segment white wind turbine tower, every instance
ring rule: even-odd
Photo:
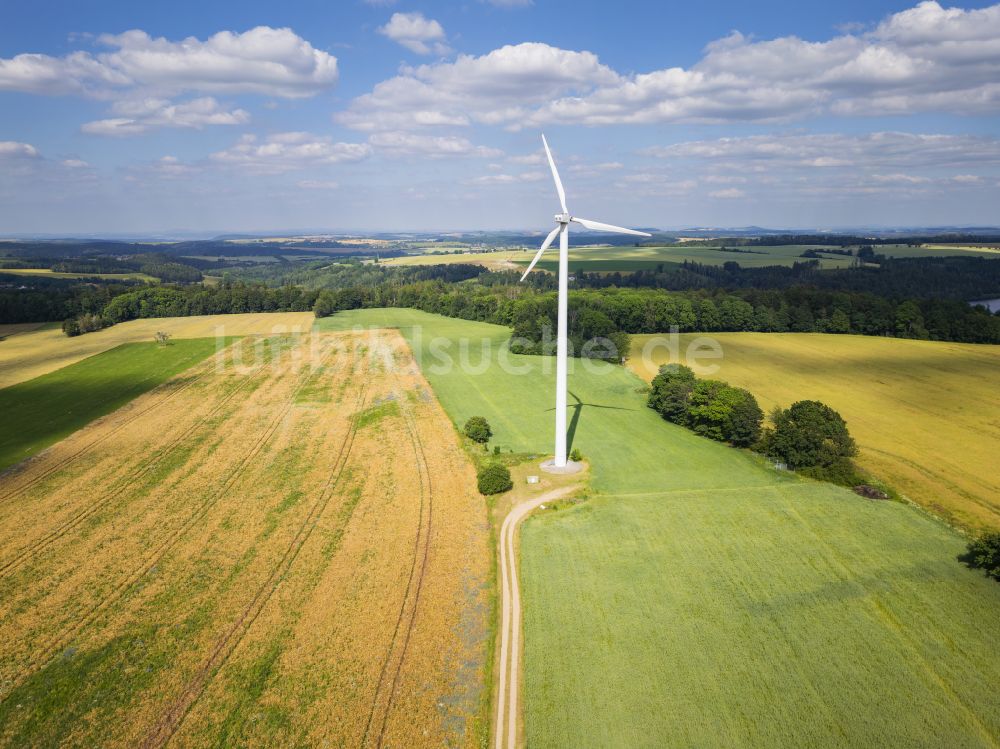
[[[567,466],[566,421],[567,401],[568,309],[568,229],[571,222],[577,223],[588,229],[647,237],[651,234],[573,216],[568,211],[564,189],[550,150],[544,135],[542,135],[543,144],[555,183],[562,211],[555,215],[557,225],[548,235],[522,277],[523,281],[558,234],[560,238],[560,248],[558,278],[558,303],[555,432],[555,449],[553,465],[557,470]]]

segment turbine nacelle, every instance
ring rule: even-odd
[[[566,213],[559,213],[554,216],[556,222],[560,224],[567,224],[574,219],[570,214]]]

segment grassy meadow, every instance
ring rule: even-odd
[[[860,447],[859,464],[913,500],[966,527],[1000,529],[1000,472],[991,466],[1000,449],[1000,392],[997,388],[997,373],[1000,369],[1000,346],[817,334],[718,333],[710,335],[722,345],[723,359],[703,362],[718,365],[716,377],[753,391],[766,413],[775,405],[787,406],[801,399],[821,400],[835,408],[843,415]],[[641,352],[656,336],[634,336],[629,366],[645,379],[650,380],[669,355],[663,347],[650,348],[647,357]],[[699,334],[680,335],[680,356]]]
[[[174,340],[220,336],[269,335],[308,330],[313,320],[312,312],[286,312],[282,313],[254,313],[144,319],[128,321],[105,329],[70,338],[66,337],[58,324],[50,324],[0,340],[0,388],[24,381],[61,368],[124,343],[151,341],[157,331],[168,332]]]
[[[0,423],[0,472],[74,432],[94,420],[111,412],[213,354],[218,346],[215,338],[177,340],[165,347],[152,342],[125,344],[39,377],[0,389],[0,412],[5,416]]]
[[[955,561],[965,544],[961,536],[911,505],[870,501],[839,488],[776,473],[753,456],[704,439],[663,421],[644,406],[643,381],[626,369],[574,361],[569,383],[571,438],[591,463],[594,497],[584,505],[536,514],[522,530],[521,556],[525,641],[525,725],[529,747],[733,746],[790,747],[880,746],[995,746],[1000,736],[1000,705],[994,697],[1000,673],[996,650],[1000,619],[1000,586]],[[488,418],[501,448],[544,454],[551,450],[553,363],[550,358],[505,356],[500,346],[510,333],[504,328],[403,310],[361,310],[317,321],[321,331],[370,325],[400,327],[446,411],[457,425],[475,413]],[[521,368],[520,374],[505,373],[502,362]]]

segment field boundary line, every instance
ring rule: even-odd
[[[660,491],[606,494],[597,492],[591,494],[590,499],[671,496],[689,494],[738,493],[747,493],[759,490],[781,488],[792,486],[803,486],[803,483],[791,482],[787,481],[746,487],[725,487],[714,489],[680,489]]]
[[[295,403],[296,396],[307,380],[308,376],[301,380],[279,413],[268,425],[251,448],[230,472],[217,491],[202,502],[188,519],[157,546],[150,556],[106,597],[84,614],[83,618],[40,648],[35,658],[23,669],[8,681],[6,694],[0,695],[0,703],[4,702],[22,682],[55,656],[56,652],[97,618],[99,614],[121,599],[130,589],[153,569],[173,546],[227,493],[240,477],[243,469],[260,452],[276,431]]]
[[[378,719],[379,730],[374,744],[377,748],[382,746],[390,714],[398,687],[402,667],[405,660],[414,626],[428,560],[433,518],[433,488],[424,448],[411,411],[404,398],[397,397],[401,404],[400,409],[409,435],[420,480],[420,502],[417,532],[414,542],[414,554],[405,592],[400,608],[392,638],[383,663],[365,730],[361,742],[362,748],[369,744],[373,723]],[[406,614],[408,601],[412,595],[413,599],[392,680],[387,686],[386,677]],[[375,717],[379,710],[380,694],[388,690],[380,720]],[[423,550],[421,554],[421,539],[423,539]]]
[[[366,380],[362,385],[349,429],[342,442],[330,473],[318,498],[309,511],[278,564],[227,631],[220,637],[208,658],[159,722],[147,736],[140,746],[144,749],[164,746],[174,735],[211,680],[221,669],[238,646],[291,568],[300,551],[311,535],[335,491],[352,450],[358,422],[367,394],[368,384]],[[344,522],[349,522],[349,515]]]
[[[212,409],[209,413],[201,417],[167,445],[159,450],[149,461],[111,492],[84,508],[53,530],[34,543],[21,549],[9,560],[0,565],[0,579],[4,579],[15,572],[21,564],[46,548],[82,522],[95,514],[152,470],[192,433],[213,417],[253,380],[267,365],[262,365],[234,387]]]
[[[245,338],[241,338],[216,353],[209,362],[203,362],[202,365],[208,367],[205,371],[177,387],[173,388],[162,398],[133,414],[129,414],[126,418],[107,432],[73,453],[60,463],[54,465],[0,496],[0,505],[28,490],[53,474],[64,469],[80,457],[88,452],[140,418],[193,386],[198,382],[211,374],[212,362],[238,344],[242,344]],[[171,378],[150,392],[164,388],[172,384],[175,378]],[[20,472],[17,467],[25,465],[24,460],[7,470]],[[43,452],[30,457],[26,460],[41,457],[48,448]],[[113,415],[117,410],[104,417]],[[174,377],[182,376],[183,372]]]

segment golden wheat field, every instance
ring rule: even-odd
[[[26,329],[22,326],[6,326],[21,329],[11,331],[8,338],[0,341],[0,388],[15,384],[55,370],[124,343],[152,340],[156,331],[165,331],[175,338],[195,338],[277,334],[307,331],[315,320],[312,312],[288,312],[284,313],[254,313],[147,319],[129,321],[98,331],[70,338],[64,335],[58,325],[35,329]],[[0,330],[0,338],[6,335]]]
[[[698,337],[715,338],[722,346],[723,358],[702,360],[701,364],[720,366],[713,377],[752,391],[766,412],[776,405],[786,407],[801,399],[820,400],[840,411],[860,448],[859,464],[909,498],[966,528],[1000,528],[1000,471],[995,460],[1000,450],[1000,392],[997,375],[1000,370],[1000,346],[951,343],[843,335],[758,333],[720,333],[679,336],[681,363],[688,345]],[[658,347],[644,364],[642,352],[654,336],[634,336],[629,366],[648,381],[668,356],[666,348]]]
[[[380,260],[380,265],[397,265],[414,266],[452,264],[473,264],[483,266],[490,270],[519,270],[523,268],[515,262],[519,260],[526,262],[532,258],[534,251],[529,252],[522,249],[512,249],[490,252],[443,254],[420,254],[408,255]]]
[[[488,530],[473,471],[451,425],[396,331],[248,338],[75,434],[0,478],[0,743],[9,746],[476,746],[485,734],[485,661],[488,630]]]

